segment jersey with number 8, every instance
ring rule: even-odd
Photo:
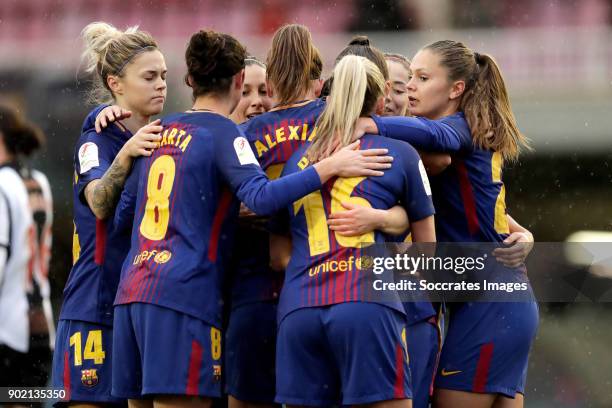
[[[151,240],[157,241],[163,239],[167,231],[169,220],[169,199],[175,176],[176,167],[174,159],[168,155],[162,155],[156,159],[151,166],[147,182],[147,193],[148,199],[145,206],[145,214],[140,226],[140,233],[145,237]]]
[[[123,265],[115,304],[144,303],[156,304],[197,318],[215,327],[221,327],[221,292],[224,268],[229,251],[226,247],[232,240],[234,222],[238,212],[238,200],[234,199],[233,193],[256,211],[271,212],[293,199],[314,190],[320,186],[320,179],[314,170],[300,178],[301,182],[288,180],[269,181],[259,166],[246,138],[230,120],[220,115],[206,112],[172,114],[162,120],[163,131],[159,146],[150,157],[138,159],[128,180],[117,208],[114,223],[117,229],[132,228],[131,247]]]

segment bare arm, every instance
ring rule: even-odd
[[[106,219],[114,210],[116,206],[128,174],[131,168],[132,158],[119,154],[105,173],[101,179],[94,180],[87,185],[84,191],[85,198],[91,210],[98,219]]]
[[[435,256],[435,246],[436,238],[434,217],[433,215],[411,223],[411,234],[413,243],[417,244],[417,248],[423,253],[428,256]],[[418,245],[418,243],[424,243],[424,245]]]
[[[290,260],[291,256],[292,241],[291,238],[283,235],[279,235],[271,233],[269,239],[270,263],[270,267],[275,271],[281,272],[285,270]]]
[[[440,173],[448,167],[451,163],[451,155],[443,153],[438,153],[424,152],[420,151],[419,154],[422,160],[428,174],[431,175],[436,175]]]
[[[504,248],[496,248],[493,252],[493,254],[499,262],[509,267],[517,267],[522,265],[533,248],[534,242],[534,238],[532,233],[517,222],[507,213],[510,234],[503,242],[508,246]]]
[[[433,243],[436,242],[436,237],[435,228],[434,217],[433,215],[418,221],[413,221],[411,224],[411,229],[412,241],[415,242]]]
[[[405,210],[402,206],[397,205],[387,210],[376,209],[357,205],[347,202],[341,204],[347,211],[338,212],[330,214],[328,221],[329,229],[345,236],[358,236],[376,230],[378,230],[390,235],[399,235],[405,232],[410,226],[407,214]]]
[[[90,182],[85,188],[84,193],[85,198],[91,210],[98,219],[105,219],[112,214],[117,204],[126,179],[131,169],[132,163],[134,158],[140,156],[150,156],[157,143],[160,139],[159,133],[163,128],[159,126],[160,120],[156,121],[143,127],[131,138],[125,144],[119,152],[107,170],[101,178]]]

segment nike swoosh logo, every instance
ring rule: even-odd
[[[443,376],[448,376],[457,374],[462,372],[461,370],[453,371],[446,371],[446,369],[442,369],[441,374]]]

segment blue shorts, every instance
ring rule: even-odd
[[[221,397],[221,331],[196,318],[174,310],[151,304],[139,303],[115,306],[113,339],[115,354],[112,390],[113,395],[131,399],[140,399],[146,396],[162,394],[214,397]]]
[[[364,404],[390,400],[411,398],[410,376],[404,339],[405,316],[394,310],[380,304],[360,302],[349,302],[329,306],[304,308],[291,312],[280,322],[277,343],[277,365],[276,402],[287,404],[319,406]]]
[[[257,302],[240,306],[231,311],[228,328],[226,334],[225,355],[226,393],[243,402],[270,404],[274,402],[275,390],[275,367],[277,302]]]
[[[113,328],[109,326],[74,320],[59,320],[52,366],[52,387],[65,389],[66,397],[60,402],[109,403],[121,404],[127,402],[123,399],[111,396],[112,378],[112,363],[113,349],[112,344]]]
[[[444,342],[435,383],[436,388],[482,393],[491,393],[500,394],[512,398],[518,393],[524,394],[529,351],[537,330],[538,322],[538,308],[535,302],[473,302],[451,305],[448,332]]]
[[[431,319],[414,323],[406,328],[406,336],[412,387],[414,408],[427,408],[429,405],[429,400],[432,392],[433,384],[439,352],[441,337],[440,330],[438,326],[436,318],[432,317]]]

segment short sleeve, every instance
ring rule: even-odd
[[[215,155],[216,167],[239,199],[249,208],[259,215],[268,215],[273,213],[292,202],[321,187],[320,177],[312,166],[297,174],[270,181],[260,166],[248,141],[234,124],[221,126],[216,130],[222,134],[214,136],[216,150]]]
[[[141,174],[145,161],[143,158],[139,157],[135,162],[129,175],[124,185],[119,201],[115,210],[114,223],[115,228],[119,231],[131,228],[134,220],[138,189],[139,182]]]
[[[400,155],[404,169],[404,180],[403,193],[401,201],[411,221],[417,221],[428,217],[435,214],[433,203],[431,197],[432,193],[427,174],[424,166],[416,150],[409,145],[403,144],[404,149]]]
[[[90,130],[82,135],[76,145],[74,157],[74,166],[78,179],[77,185],[80,199],[84,203],[86,203],[83,192],[85,188],[91,181],[102,178],[105,173],[113,162],[115,154],[109,137],[105,135],[99,135],[94,131]]]

